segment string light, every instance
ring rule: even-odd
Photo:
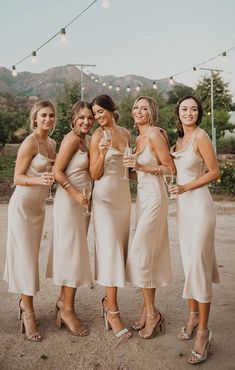
[[[16,77],[17,75],[16,67],[13,65],[12,68],[12,76]]]
[[[140,91],[140,87],[141,87],[139,83],[136,88],[136,91],[140,92],[138,91]]]
[[[66,33],[65,28],[61,28],[60,33],[60,39],[62,43],[65,43],[66,41]]]
[[[155,90],[157,89],[157,85],[156,82],[153,82],[152,88]]]
[[[109,89],[111,90],[112,89],[112,85],[110,83],[109,85]]]
[[[91,79],[94,80],[94,75],[93,76],[92,74]]]
[[[121,86],[117,85],[116,90],[118,93],[120,91],[120,87]]]
[[[110,7],[110,1],[108,0],[101,0],[102,6],[102,7],[106,9]]]
[[[227,59],[227,54],[228,53],[224,52],[223,51],[222,56],[223,61],[226,61]]]
[[[35,64],[37,62],[36,55],[36,51],[33,51],[31,55],[31,62]]]
[[[126,89],[127,92],[130,92],[130,86],[128,85]]]
[[[105,81],[104,83],[103,81],[102,86],[105,87],[106,85]]]
[[[198,71],[196,67],[194,65],[193,70],[194,74],[197,74]]]
[[[96,77],[95,79],[95,83],[98,83],[98,79]]]
[[[169,83],[170,85],[174,85],[174,81],[173,76],[170,76]]]

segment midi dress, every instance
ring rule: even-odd
[[[84,285],[91,285],[92,280],[87,239],[87,235],[90,219],[90,215],[84,215],[85,208],[80,204],[59,184],[55,195],[53,211],[54,228],[53,237],[53,245],[49,253],[47,268],[46,277],[52,277],[54,285],[62,286],[66,286],[75,288]],[[79,150],[73,156],[66,169],[65,173],[70,183],[77,189],[82,192],[87,183],[91,184],[91,179],[89,171],[89,161],[88,152]]]
[[[213,202],[207,184],[196,189],[191,190],[179,195],[178,196],[178,231],[181,254],[185,278],[183,293],[183,298],[188,299],[194,299],[202,303],[206,303],[211,302],[212,296],[212,282],[219,283],[219,274],[216,260],[215,245],[215,238],[216,216]],[[206,173],[206,168],[203,158],[195,152],[193,144],[195,136],[194,134],[189,146],[183,149],[172,153],[177,171],[177,184],[182,185],[195,180]]]
[[[145,172],[137,171],[138,183],[137,189],[136,212],[136,228],[133,240],[128,250],[128,254],[126,268],[126,280],[136,286],[143,288],[156,288],[160,286],[165,286],[171,283],[171,268],[169,247],[168,224],[167,220],[168,204],[167,193],[165,183],[161,176],[156,176]],[[159,160],[152,152],[149,145],[149,138],[147,138],[147,143],[143,151],[138,155],[137,160],[138,164],[142,165],[153,166],[160,164]]]
[[[48,196],[49,187],[42,185],[25,186],[17,185],[10,200],[8,210],[8,221],[7,244],[6,262],[5,267],[4,278],[9,284],[9,292],[23,294],[31,296],[35,295],[40,290],[39,281],[39,266],[38,259],[45,215],[45,203]],[[32,134],[37,144],[38,152],[32,160],[26,173],[30,177],[41,176],[42,172],[46,172],[46,168],[48,164],[52,164],[53,160],[43,155],[39,151],[39,146],[36,137]],[[53,145],[50,139],[51,146]]]
[[[122,152],[110,146],[105,157],[104,170],[102,177],[94,182],[93,198],[92,207],[94,228],[95,250],[95,278],[100,285],[107,286],[123,287],[125,284],[125,267],[127,254],[130,222],[131,200],[129,184],[129,180],[123,180],[124,173],[125,169],[123,165],[123,157]]]

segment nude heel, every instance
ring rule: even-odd
[[[161,315],[161,321],[159,327],[162,334],[165,334],[166,331],[165,326],[165,320],[164,316]]]

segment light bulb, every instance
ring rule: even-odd
[[[157,85],[154,81],[152,86],[154,90],[155,89],[156,91],[157,87]]]
[[[170,85],[173,85],[174,83],[173,75],[172,77],[171,75],[169,82]]]
[[[94,75],[93,76],[92,74],[91,79],[94,80]]]
[[[127,92],[130,92],[130,88],[129,85],[126,89]]]
[[[17,74],[16,68],[13,64],[12,69],[12,76],[16,77],[18,73]]]
[[[197,74],[198,71],[196,67],[193,67],[193,70],[194,74]]]
[[[222,53],[222,58],[224,62],[227,60],[227,53],[225,52]]]
[[[66,41],[66,33],[65,28],[61,28],[60,35],[60,39],[62,43],[65,43]]]
[[[106,84],[104,81],[102,84],[105,88]]]
[[[136,88],[136,92],[137,90],[139,93],[140,89],[140,84],[138,84]]]
[[[112,85],[110,83],[109,87],[110,91],[112,89]]]
[[[102,6],[102,7],[107,9],[108,8],[110,7],[110,1],[108,0],[101,0]]]
[[[117,91],[119,92],[120,91],[120,87],[121,86],[117,85],[116,90]]]
[[[95,82],[96,83],[98,83],[98,79],[96,77]]]
[[[36,55],[36,51],[34,51],[33,50],[31,59],[32,63],[36,63],[37,62]]]

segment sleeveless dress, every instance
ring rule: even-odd
[[[183,298],[188,299],[194,299],[202,303],[206,303],[211,302],[212,296],[212,282],[219,283],[219,276],[215,252],[215,236],[216,216],[213,201],[207,185],[201,187],[181,194],[177,197],[178,201],[178,230],[181,253],[185,278],[183,293]],[[205,174],[206,170],[205,164],[201,156],[194,151],[193,145],[195,133],[189,146],[181,150],[172,153],[177,171],[177,184],[182,185],[190,182]]]
[[[9,292],[23,294],[31,296],[35,295],[39,290],[39,266],[38,261],[40,244],[41,240],[45,215],[45,202],[48,195],[49,186],[40,185],[25,186],[17,185],[9,203],[8,214],[7,252],[4,278],[9,284]],[[46,171],[46,166],[54,161],[39,153],[39,144],[33,134],[32,135],[37,143],[38,151],[37,155],[33,158],[27,171],[26,175],[34,177],[39,176]]]
[[[58,185],[55,196],[53,211],[54,226],[53,249],[51,248],[49,254],[46,277],[53,277],[53,283],[60,286],[77,287],[83,285],[90,285],[92,281],[87,240],[87,235],[90,218],[90,216],[84,215],[85,208],[76,201],[62,186]],[[91,182],[91,178],[88,170],[89,164],[88,152],[83,152],[79,149],[73,156],[66,169],[65,173],[70,183],[76,188],[82,192],[85,183]]]
[[[123,159],[122,152],[114,148],[110,147],[105,157],[104,168],[104,173],[102,177],[94,182],[93,199],[93,211],[95,250],[95,278],[100,285],[107,286],[123,287],[125,284],[125,266],[127,254],[130,222],[131,200],[129,185],[129,180],[122,180],[125,169],[123,165]]]
[[[167,220],[168,204],[167,193],[165,184],[161,176],[156,176],[148,173],[137,171],[138,180],[136,210],[136,231],[131,246],[129,247],[126,268],[126,280],[136,286],[143,288],[155,288],[167,285],[171,282],[171,269],[169,247],[168,224]],[[149,140],[147,137],[147,143],[145,149],[137,156],[137,162],[142,165],[156,166],[159,162],[158,158],[154,157],[149,146]]]

